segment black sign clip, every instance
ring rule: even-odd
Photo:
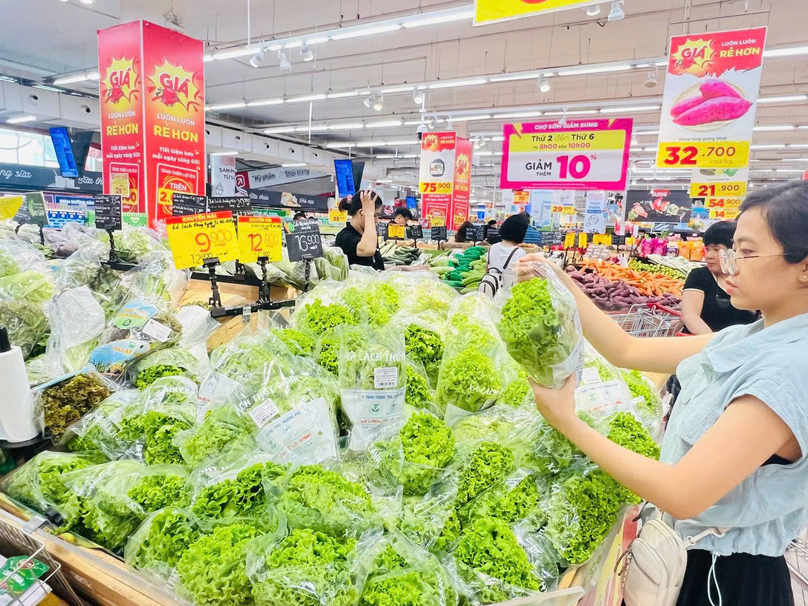
[[[261,282],[259,288],[259,295],[257,303],[262,304],[270,302],[270,288],[267,279],[268,278],[267,271],[267,264],[269,259],[266,255],[261,257],[258,257],[257,262],[262,271]]]
[[[210,257],[212,258],[205,259],[203,263],[204,267],[208,269],[211,286],[211,296],[209,300],[209,303],[214,310],[222,308],[221,298],[218,286],[215,268],[219,263],[218,257]],[[213,309],[211,313],[213,314]]]

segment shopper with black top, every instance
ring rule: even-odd
[[[345,228],[338,233],[335,242],[336,246],[342,249],[348,259],[349,265],[361,265],[371,267],[379,271],[384,271],[384,263],[378,247],[378,238],[376,230],[376,221],[382,205],[382,199],[376,193],[370,190],[364,190],[357,193],[352,197],[340,201],[340,210],[347,211],[349,221]]]

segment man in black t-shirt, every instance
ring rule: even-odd
[[[384,271],[384,263],[378,247],[378,238],[376,232],[376,219],[382,204],[381,198],[374,192],[367,190],[356,193],[352,198],[343,200],[340,204],[340,210],[347,211],[350,220],[344,229],[340,231],[336,238],[335,243],[344,252],[348,259],[349,265],[359,265],[368,266],[380,271]]]

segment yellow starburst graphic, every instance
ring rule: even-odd
[[[459,181],[468,181],[470,174],[470,164],[469,158],[467,154],[459,154],[456,160],[456,166],[458,170],[457,176]]]
[[[118,106],[128,105],[136,100],[140,85],[139,76],[135,67],[134,58],[122,57],[118,59],[113,57],[102,81],[103,89],[103,100]]]
[[[671,57],[676,61],[673,67],[674,73],[690,73],[700,77],[707,74],[715,52],[712,48],[710,42],[700,39],[688,39]]]
[[[155,66],[154,74],[148,78],[149,82],[149,92],[154,100],[158,100],[171,110],[181,110],[177,113],[185,113],[192,109],[199,109],[200,105],[199,99],[200,90],[194,83],[194,74],[186,70],[181,66],[176,66],[164,59],[163,65]]]

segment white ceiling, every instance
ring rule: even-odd
[[[608,3],[599,17],[587,17],[582,8],[485,27],[472,27],[471,19],[313,45],[314,61],[303,62],[296,47],[284,51],[292,64],[291,72],[279,70],[277,52],[269,52],[258,70],[248,65],[249,56],[206,63],[206,100],[209,105],[354,90],[376,90],[407,84],[599,63],[660,58],[666,55],[668,38],[674,34],[769,25],[767,49],[808,44],[808,1],[798,0],[626,0],[624,21],[607,23]],[[295,37],[313,38],[317,32],[466,6],[472,1],[364,0],[251,0],[250,28],[247,32],[247,0],[96,0],[90,8],[74,0],[6,0],[0,30],[0,73],[37,79],[96,69],[95,30],[142,17],[163,25],[169,12],[177,17],[184,33],[205,40],[211,53],[252,43]],[[652,104],[660,98],[665,76],[661,67],[657,88],[645,88],[648,68],[615,73],[550,78],[551,91],[541,94],[534,79],[428,90],[424,107],[427,115],[445,116],[454,112],[489,114],[500,108],[561,108],[568,105],[595,107]],[[384,95],[384,107],[379,113],[362,105],[365,95],[348,98],[207,112],[213,123],[259,133],[270,126],[345,123],[388,119],[417,120],[421,116],[410,92]],[[765,96],[808,93],[808,55],[765,60],[761,95]],[[414,139],[416,125],[398,127],[327,132],[269,135],[321,148],[339,141],[394,141]],[[758,124],[808,125],[808,101],[760,105]],[[792,168],[800,163],[780,163],[784,157],[808,156],[808,149],[788,148],[756,151],[757,167]],[[785,132],[757,132],[754,144],[808,143],[808,129]],[[417,159],[375,159],[374,164],[411,183]],[[499,133],[504,119],[454,123],[458,130],[470,135]],[[415,154],[416,146],[387,146],[352,150],[358,155]],[[652,130],[658,122],[659,111],[630,113],[638,130]],[[475,184],[495,184],[498,166],[476,169]],[[97,82],[68,85],[77,90],[96,92]],[[654,146],[655,136],[639,137],[640,148]],[[495,152],[499,143],[489,141],[484,149]],[[497,156],[486,156],[480,162],[496,164]],[[654,155],[637,151],[637,157]]]

